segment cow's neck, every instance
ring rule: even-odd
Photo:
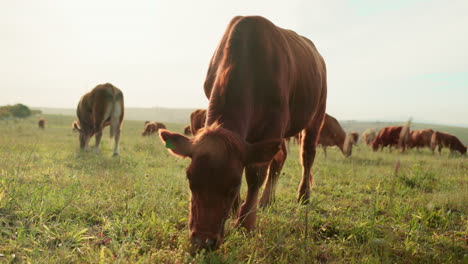
[[[339,147],[342,152],[343,154],[344,152],[344,145],[346,137],[346,133],[343,131],[339,131],[335,136],[336,141],[336,145]]]
[[[238,102],[228,102],[224,101],[220,98],[221,99],[214,99],[210,100],[209,107],[207,111],[207,118],[206,125],[209,126],[217,122],[220,126],[233,132],[239,135],[241,138],[246,139],[248,132],[249,126],[250,114],[248,110],[249,106],[244,103]]]

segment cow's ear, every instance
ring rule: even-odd
[[[245,163],[246,165],[258,163],[263,163],[271,161],[276,154],[280,149],[283,139],[271,139],[260,142],[248,145],[247,151],[247,155]]]
[[[161,129],[159,135],[165,146],[171,153],[177,156],[185,158],[186,157],[191,157],[192,155],[192,143],[189,138],[177,133],[173,133],[165,129]]]

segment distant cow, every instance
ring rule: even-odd
[[[79,138],[80,144],[80,149],[89,150],[89,141],[92,136],[96,134],[96,141],[94,149],[95,153],[99,152],[99,146],[102,136],[103,127],[110,125],[110,138],[115,137],[114,155],[119,155],[119,146],[120,132],[124,114],[124,99],[122,91],[109,83],[98,85],[92,90],[81,97],[77,109],[78,121],[73,124],[74,128],[80,132]]]
[[[410,131],[410,133],[408,145],[409,148],[413,148],[417,147],[418,152],[420,147],[426,147],[430,148],[431,146],[431,141],[432,135],[434,131],[431,129],[422,129],[420,130],[414,130]]]
[[[385,127],[380,130],[378,134],[374,139],[371,144],[374,151],[376,151],[380,148],[382,149],[387,146],[389,147],[391,153],[391,150],[392,146],[398,147],[400,138],[400,135],[403,128],[403,126],[391,126],[389,127]]]
[[[191,135],[191,126],[189,125],[185,127],[184,130],[184,135]]]
[[[347,158],[352,154],[353,137],[351,133],[347,135],[341,126],[335,118],[325,113],[325,117],[323,122],[323,126],[319,136],[318,143],[323,147],[325,156],[327,155],[326,148],[329,146],[337,146]]]
[[[146,123],[145,121],[145,126],[143,132],[142,131],[142,136],[149,136],[159,131],[159,129],[166,129],[166,127],[163,123],[155,122],[150,122]]]
[[[44,118],[40,118],[38,122],[38,127],[42,129],[45,129],[46,121],[46,119]]]
[[[358,143],[359,135],[357,132],[353,131],[349,133],[351,136],[353,140],[353,144],[357,144]]]
[[[190,127],[192,135],[196,135],[196,134],[198,131],[199,130],[205,126],[206,118],[206,109],[197,109],[191,113],[190,118],[191,122]]]
[[[371,144],[374,139],[376,135],[376,131],[373,129],[366,129],[362,134],[361,138],[362,138],[363,143],[365,143],[367,145],[371,145]]]
[[[462,154],[466,154],[467,149],[456,136],[450,134],[437,131],[432,134],[431,141],[431,149],[433,153],[436,147],[438,147],[439,154],[441,154],[441,151],[443,147],[449,148],[451,152],[458,151]]]

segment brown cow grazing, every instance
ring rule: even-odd
[[[77,110],[78,121],[73,124],[74,128],[80,132],[79,141],[80,139],[80,149],[89,150],[89,141],[92,136],[96,134],[96,141],[94,149],[95,153],[99,152],[99,146],[102,136],[103,127],[110,125],[110,136],[115,138],[114,155],[119,155],[119,146],[120,132],[124,114],[124,100],[122,91],[109,83],[97,85],[94,89],[82,96],[78,105]]]
[[[432,133],[431,142],[431,149],[433,153],[436,147],[438,147],[439,156],[440,155],[443,147],[449,148],[451,152],[458,151],[462,154],[466,154],[467,150],[467,147],[463,145],[459,139],[455,136],[450,134],[437,131],[436,131]]]
[[[196,134],[198,131],[199,130],[205,126],[206,120],[206,114],[207,110],[205,109],[197,109],[191,113],[190,118],[191,122],[190,127],[192,135],[196,135]]]
[[[355,131],[351,131],[350,134],[352,138],[353,142],[353,144],[357,144],[359,139],[359,134]]]
[[[435,132],[431,129],[423,129],[419,130],[414,130],[410,131],[409,141],[408,143],[408,147],[412,148],[416,147],[419,152],[419,148],[427,147],[430,148],[431,146],[431,142],[432,134]]]
[[[363,143],[365,143],[367,145],[371,145],[371,144],[374,139],[376,135],[376,131],[373,129],[366,129],[362,134],[362,138],[361,136]]]
[[[143,132],[142,131],[142,136],[149,136],[157,132],[161,129],[166,129],[166,126],[162,123],[156,122],[152,122],[146,123],[145,121],[145,126]]]
[[[388,145],[391,153],[391,151],[392,146],[398,147],[399,145],[400,139],[400,135],[403,128],[403,126],[389,126],[391,127],[386,127],[382,128],[374,139],[371,144],[374,151],[376,151],[380,148],[382,149]]]
[[[327,114],[326,113],[324,120],[322,129],[320,133],[318,144],[322,146],[325,156],[327,156],[326,148],[329,146],[338,146],[344,155],[345,157],[349,157],[352,153],[353,137],[351,133],[346,136],[346,133],[335,118]]]
[[[44,118],[40,118],[38,122],[38,127],[42,129],[45,129],[46,121],[46,119]]]
[[[191,194],[189,224],[191,240],[195,247],[213,249],[219,245],[223,238],[225,222],[233,205],[238,199],[244,168],[248,187],[245,201],[240,208],[236,225],[251,230],[255,228],[259,190],[267,178],[266,185],[260,203],[265,206],[272,201],[277,180],[286,157],[284,138],[293,136],[301,132],[301,163],[303,167],[302,181],[299,187],[297,200],[301,202],[308,202],[312,180],[311,169],[316,153],[316,144],[325,113],[326,103],[326,73],[324,61],[312,42],[290,30],[279,28],[264,17],[234,17],[228,26],[211,60],[204,85],[205,94],[209,100],[205,126],[191,139],[179,134],[161,130],[160,137],[173,154],[178,156],[192,158],[187,173]]]
[[[184,130],[184,135],[191,135],[192,134],[191,131],[191,126],[189,125],[185,127]]]

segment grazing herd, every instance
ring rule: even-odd
[[[146,121],[142,136],[149,136],[157,132],[168,150],[177,157],[192,159],[186,171],[191,194],[189,222],[190,240],[196,249],[215,249],[222,243],[224,235],[224,225],[231,211],[238,211],[236,225],[251,230],[255,229],[258,205],[267,206],[274,200],[276,184],[287,156],[286,142],[292,137],[298,140],[302,170],[302,179],[297,190],[297,202],[308,203],[313,180],[312,169],[316,154],[316,145],[321,145],[326,156],[326,147],[337,146],[346,158],[352,154],[353,145],[357,144],[359,136],[356,132],[346,133],[337,120],[326,113],[327,89],[327,74],[325,62],[312,41],[292,31],[278,27],[265,18],[256,16],[239,17],[231,20],[211,59],[204,84],[204,93],[209,100],[208,108],[195,110],[190,116],[190,125],[185,128],[183,134],[168,131],[163,123]],[[114,155],[119,155],[119,141],[124,111],[124,99],[122,91],[107,82],[97,86],[80,99],[77,109],[78,121],[73,123],[74,130],[79,132],[80,149],[88,150],[89,139],[94,135],[96,140],[94,151],[98,153],[103,127],[110,125],[110,137],[115,137]],[[408,126],[383,127],[378,133],[371,128],[362,133],[362,141],[376,151],[385,147],[407,148],[438,147],[439,154],[443,146],[466,154],[466,147],[454,136],[429,129],[410,131]],[[242,177],[244,171],[248,188],[245,199],[239,209]],[[41,119],[38,124],[41,129],[45,127],[46,119]],[[264,190],[260,197],[260,188],[264,185]]]

